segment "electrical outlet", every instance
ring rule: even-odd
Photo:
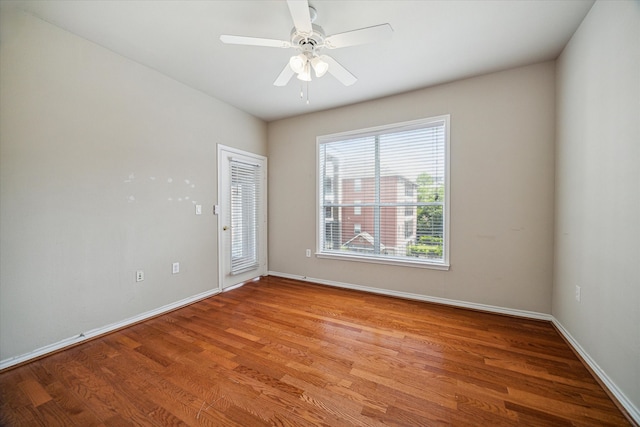
[[[140,270],[139,270],[137,271],[136,272],[136,282],[140,282],[144,280],[144,271]]]
[[[201,215],[202,213],[202,205],[197,204],[196,206],[195,204],[195,214],[197,215]]]
[[[311,257],[311,251],[310,249],[306,249],[306,257]]]
[[[179,262],[176,262],[172,264],[172,274],[178,274],[180,271],[180,266]]]
[[[577,285],[575,287],[575,298],[577,302],[580,302],[581,300],[581,287]]]

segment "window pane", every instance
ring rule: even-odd
[[[339,220],[341,216],[340,212],[341,208],[337,207],[329,207],[325,208],[325,215],[326,219],[323,224],[322,234],[322,240],[323,244],[320,251],[327,250],[340,250],[342,242],[342,235],[341,224]]]
[[[429,121],[425,120],[424,124],[386,128],[377,132],[363,132],[363,136],[350,137],[344,140],[334,137],[324,143],[320,137],[319,151],[320,215],[320,252],[329,252],[337,254],[355,254],[381,258],[409,259],[414,261],[418,258],[428,263],[445,262],[446,248],[445,224],[446,188],[445,154],[446,150],[446,119]]]
[[[418,206],[417,231],[417,238],[415,244],[409,247],[407,254],[409,256],[432,259],[442,259],[444,246],[443,241],[444,234],[443,229],[443,205]]]
[[[231,274],[237,274],[254,269],[259,266],[258,251],[258,218],[260,203],[260,171],[258,166],[230,160],[231,184],[231,204],[230,208],[231,230]]]

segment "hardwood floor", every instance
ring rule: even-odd
[[[586,426],[631,425],[549,323],[527,320],[321,286],[270,276],[192,305],[0,374],[0,424],[4,426],[30,425],[101,426],[131,425],[278,426],[405,426],[468,425]]]

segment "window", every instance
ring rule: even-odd
[[[333,219],[333,209],[330,207],[325,207],[325,220],[328,221],[334,220]]]
[[[324,187],[325,189],[325,193],[328,197],[332,196],[333,192],[333,181],[332,177],[325,177],[325,183]]]
[[[412,197],[414,194],[414,188],[415,184],[409,181],[405,181],[405,196],[410,197]]]
[[[449,115],[339,134],[318,137],[318,221],[318,256],[335,258],[445,269],[449,267]],[[329,218],[327,208],[335,213]],[[330,223],[331,233],[326,232]]]
[[[414,224],[413,220],[406,220],[404,224],[404,234],[406,239],[407,239],[411,238],[414,234]]]

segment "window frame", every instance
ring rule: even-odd
[[[319,136],[316,139],[316,257],[321,258],[403,266],[442,270],[450,270],[450,219],[451,215],[450,202],[451,198],[450,183],[450,114],[403,122]],[[405,259],[401,257],[395,258],[369,255],[365,256],[354,253],[340,253],[323,251],[322,246],[324,227],[320,210],[323,209],[323,202],[320,197],[323,195],[320,159],[321,147],[325,144],[350,139],[411,130],[435,125],[441,122],[444,126],[444,172],[443,235],[443,257],[441,262],[426,258],[416,259],[409,257]]]

